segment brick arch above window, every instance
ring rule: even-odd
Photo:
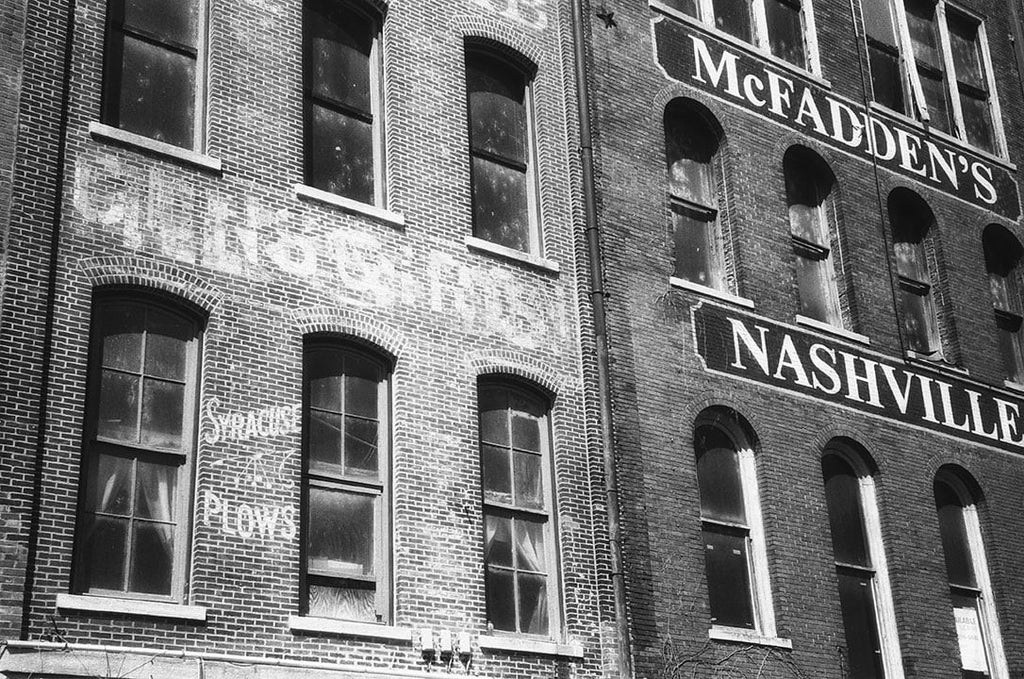
[[[467,359],[472,373],[478,378],[499,379],[518,378],[541,389],[552,403],[559,394],[566,392],[568,378],[561,375],[550,365],[525,352],[512,349],[472,352]]]
[[[298,334],[305,336],[318,334],[343,336],[377,351],[383,351],[392,361],[407,352],[408,342],[403,333],[388,324],[369,314],[362,311],[321,306],[291,311],[292,321]]]
[[[466,43],[493,51],[522,67],[532,64],[532,68],[523,68],[532,76],[537,67],[542,61],[543,51],[537,38],[530,35],[511,22],[489,17],[473,16],[462,14],[450,18],[450,24]]]
[[[79,263],[79,268],[89,280],[93,287],[140,287],[162,291],[187,300],[209,314],[219,305],[223,298],[223,293],[210,283],[195,274],[175,265],[131,256],[112,256],[83,259]]]

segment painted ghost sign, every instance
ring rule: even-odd
[[[878,162],[880,166],[1013,220],[1021,215],[1017,183],[1006,169],[986,157],[949,142],[923,128],[882,116],[850,100],[836,96],[814,82],[801,80],[740,50],[724,44],[682,22],[661,18],[654,25],[658,61],[669,76],[865,160]]]

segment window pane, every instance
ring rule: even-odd
[[[667,0],[666,4],[671,7],[678,10],[691,17],[698,18],[698,9],[697,0]]]
[[[960,98],[968,143],[991,152],[995,151],[994,134],[991,113],[987,99],[977,97],[962,91]]]
[[[923,244],[919,239],[913,242],[899,240],[903,234],[895,233],[894,251],[896,259],[897,271],[899,275],[914,281],[929,282],[929,276]],[[894,231],[897,226],[894,222]]]
[[[704,120],[690,108],[670,105],[665,114],[665,130],[667,173],[670,193],[675,197],[709,208],[717,204],[713,174],[712,159],[718,148],[718,137]]]
[[[473,175],[474,236],[521,251],[530,251],[530,222],[526,172],[504,166],[476,156],[472,159]]]
[[[987,90],[988,86],[984,75],[977,37],[977,24],[947,9],[946,17],[949,30],[950,46],[957,80],[975,87],[981,90]]]
[[[308,350],[304,368],[308,373],[310,405],[314,408],[340,413],[342,407],[341,403],[344,369],[344,356],[340,351],[324,350]]]
[[[313,410],[309,413],[309,434],[308,443],[310,460],[314,463],[319,462],[337,465],[341,463],[341,442],[342,416]]]
[[[199,42],[197,38],[199,9],[197,0],[127,0],[124,4],[124,23],[128,26],[173,42],[195,48]]]
[[[128,520],[92,517],[92,524],[87,531],[87,537],[81,543],[86,552],[84,561],[87,571],[85,578],[85,589],[105,589],[119,591],[125,591],[125,566],[127,551],[127,540]]]
[[[943,70],[943,63],[939,47],[939,42],[934,19],[935,5],[927,0],[904,0],[907,22],[915,58],[937,70]]]
[[[103,454],[95,456],[97,469],[92,485],[94,495],[91,501],[93,509],[98,512],[127,516],[131,515],[131,497],[133,462],[130,458]]]
[[[747,42],[752,42],[750,6],[748,0],[713,0],[716,28]]]
[[[871,45],[869,49],[869,55],[873,97],[875,101],[893,110],[901,112],[905,110],[903,92],[902,76],[900,70],[898,56]]]
[[[857,574],[852,574],[840,571],[838,575],[840,602],[844,625],[846,644],[845,657],[849,666],[849,671],[847,675],[850,679],[882,679],[883,675],[871,583],[871,579]]]
[[[487,445],[481,445],[483,476],[485,500],[495,502],[512,504],[512,483],[509,464],[509,451],[503,448],[499,448]]]
[[[176,494],[177,468],[171,465],[137,460],[136,465],[136,488],[135,517],[169,522],[174,519],[174,501]]]
[[[140,307],[129,305],[105,305],[102,309],[103,346],[102,355],[102,366],[127,371],[139,372],[141,368],[142,339],[144,312]]]
[[[181,381],[186,380],[188,343],[193,329],[192,324],[181,317],[150,309],[147,320],[146,355],[146,374]]]
[[[717,255],[719,248],[717,241],[717,226],[713,216],[707,213],[700,213],[677,206],[673,206],[672,216],[673,224],[674,276],[689,281],[717,289],[722,289],[724,285]]]
[[[373,554],[375,525],[374,517],[375,496],[310,487],[309,495],[308,568],[333,575],[359,574],[372,575],[374,568]]]
[[[947,574],[950,584],[976,588],[977,583],[965,525],[963,504],[957,494],[948,484],[936,480],[934,491]]]
[[[927,74],[919,70],[920,80],[929,115],[929,125],[945,132],[951,132],[949,107],[947,103],[947,90],[942,74]]]
[[[514,577],[511,571],[487,567],[486,575],[487,603],[487,613],[488,621],[496,630],[507,631],[517,631],[516,624]]]
[[[544,509],[541,455],[529,453],[515,452],[513,454],[515,485],[515,506],[532,509]]]
[[[862,0],[861,4],[866,34],[872,40],[877,41],[889,46],[896,46],[895,33],[892,18],[890,0]]]
[[[192,148],[194,131],[195,59],[124,35],[119,104],[119,128],[184,148]]]
[[[470,53],[467,57],[467,89],[469,98],[471,146],[476,151],[493,154],[510,161],[526,165],[528,148],[524,77],[519,71],[496,60]]]
[[[501,566],[512,568],[513,564],[512,547],[512,524],[510,518],[491,515],[485,515],[485,537],[484,553],[485,564]]]
[[[343,104],[365,114],[371,113],[371,56],[376,27],[370,19],[356,12],[327,8],[326,3],[306,2],[304,13],[304,28],[309,40],[308,84],[314,95]]]
[[[709,602],[712,624],[753,629],[754,625],[747,552],[747,539],[745,534],[729,534],[715,530],[706,529],[702,531],[704,542]]]
[[[516,541],[515,560],[515,565],[518,570],[541,572],[546,572],[544,545],[544,521],[521,518],[516,518],[513,523]]]
[[[711,426],[699,426],[695,433],[695,447],[697,455],[697,469],[702,518],[741,523],[746,521],[738,454],[732,441],[719,428]]]
[[[827,455],[822,461],[826,495],[834,555],[836,562],[867,567],[871,566],[864,529],[864,521],[861,507],[860,482],[850,466],[836,455]]]
[[[520,631],[529,634],[546,634],[548,630],[548,606],[546,580],[545,576],[529,574],[519,574],[518,579],[520,603]]]
[[[805,67],[806,63],[799,6],[794,6],[780,0],[766,0],[765,5],[769,40],[772,54],[798,66]]]
[[[102,370],[97,425],[98,436],[105,438],[133,443],[138,441],[138,406],[140,378],[130,375]]]
[[[522,450],[540,452],[541,436],[539,414],[535,404],[513,394],[511,407],[512,441],[512,447]]]
[[[792,204],[789,208],[790,225],[792,234],[806,241],[820,245],[827,248],[829,245],[825,234],[823,209],[822,205]]]
[[[901,284],[900,291],[901,317],[903,322],[904,340],[910,350],[926,355],[940,355],[940,348],[933,303],[929,292],[922,293],[908,289]]]
[[[311,148],[309,156],[310,184],[316,188],[366,203],[374,203],[374,173],[372,124],[315,104],[311,104]]]
[[[798,253],[796,257],[796,271],[802,315],[833,325],[840,325],[837,301],[835,297],[830,272],[830,263],[828,259],[817,259],[810,257],[802,256]]]
[[[373,583],[361,583],[352,583],[352,587],[328,586],[311,584],[308,589],[308,614],[314,616],[353,620],[376,621],[375,600],[375,588]]]
[[[378,477],[378,422],[345,416],[345,471],[349,474],[373,477]]]
[[[378,419],[378,407],[379,387],[381,380],[377,366],[364,359],[349,356],[346,361],[345,398],[345,413],[352,415],[356,415],[371,419]]]
[[[1022,350],[1021,325],[1019,318],[1011,322],[1005,322],[1009,319],[997,318],[997,324],[1001,355],[1008,379],[1018,383],[1024,382],[1024,350]]]
[[[504,446],[510,446],[508,404],[508,391],[504,389],[481,389],[479,397],[479,408],[480,436],[481,442],[491,443]]]
[[[952,593],[953,608],[962,668],[965,672],[965,677],[989,676],[989,670],[986,649],[986,642],[979,611],[979,601],[977,596]]]
[[[173,527],[166,524],[158,524],[140,521],[135,521],[134,528],[129,590],[133,592],[167,595],[171,592],[174,547],[173,542]]]
[[[184,410],[184,385],[146,378],[144,382],[142,420],[142,443],[156,447],[180,449],[182,445],[182,438]]]

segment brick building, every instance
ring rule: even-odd
[[[991,0],[961,3],[950,0],[652,0],[644,2],[595,2],[589,43],[598,219],[603,236],[610,364],[629,610],[637,677],[921,677],[1024,677],[1024,587],[1021,318],[1021,214],[1017,167],[1024,155],[1017,4]]]
[[[0,332],[0,379],[5,389],[0,420],[0,675],[121,677],[458,675],[596,677],[615,672],[615,614],[610,588],[599,418],[592,399],[593,367],[583,230],[570,9],[540,0],[408,1],[158,0],[36,0],[3,3],[0,165],[11,180],[1,197],[6,271]]]

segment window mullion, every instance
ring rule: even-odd
[[[936,7],[936,22],[939,34],[941,54],[945,72],[945,80],[944,87],[949,97],[954,127],[955,136],[966,141],[967,135],[957,83],[957,76],[953,59],[946,15],[946,3],[942,0],[938,0]]]
[[[750,0],[751,4],[755,41],[755,45],[771,54],[771,48],[768,30],[766,11],[764,4],[766,0]]]
[[[697,0],[699,7],[700,18],[702,22],[709,26],[715,26],[715,16],[713,0]]]
[[[740,477],[745,511],[748,525],[748,546],[752,604],[754,608],[754,628],[767,637],[775,637],[777,633],[774,616],[774,606],[771,590],[764,528],[758,488],[756,462],[754,451],[749,448],[741,448],[738,452]]]
[[[915,116],[926,123],[930,119],[926,102],[916,65],[916,59],[906,17],[904,5],[902,0],[891,0],[894,4],[893,8],[896,20],[898,37],[900,44],[900,60],[905,81],[909,84]]]
[[[976,504],[971,503],[963,507],[963,517],[970,555],[974,568],[979,591],[978,611],[987,644],[992,679],[1006,679],[1009,675],[1001,634],[993,605],[993,592]]]
[[[383,118],[382,114],[384,89],[381,85],[383,70],[382,30],[378,30],[372,39],[369,63],[369,69],[371,100],[372,131],[374,186],[374,200],[377,205],[386,206],[386,194],[385,179]]]
[[[1005,157],[1007,150],[1007,144],[1002,122],[1001,110],[998,97],[996,95],[996,86],[994,72],[988,46],[985,23],[978,21],[976,39],[980,48],[981,65],[984,70],[985,81],[988,92],[987,101],[988,109],[991,117],[994,137],[994,153]]]

